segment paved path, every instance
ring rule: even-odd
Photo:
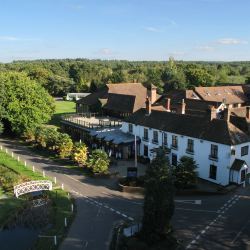
[[[116,180],[104,179],[95,179],[83,176],[79,171],[75,171],[72,169],[68,169],[59,164],[35,154],[24,146],[19,144],[15,141],[0,138],[0,143],[4,148],[8,148],[9,153],[12,152],[16,155],[19,155],[21,160],[26,161],[28,166],[33,166],[40,171],[45,171],[46,175],[52,177],[56,177],[59,183],[63,183],[65,188],[75,197],[77,208],[77,213],[74,221],[69,231],[68,236],[61,245],[60,250],[89,249],[97,250],[108,249],[112,234],[112,230],[115,224],[122,220],[133,221],[140,218],[141,212],[141,206],[137,206],[142,202],[141,197],[122,193],[115,190]]]

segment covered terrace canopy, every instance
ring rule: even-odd
[[[116,145],[124,144],[126,145],[134,143],[135,139],[135,136],[127,133],[122,132],[120,129],[105,129],[97,131],[94,130],[90,132],[91,137],[92,136],[95,136],[96,138],[101,139],[107,142],[111,142]],[[136,137],[137,141],[137,143],[140,143],[140,138],[138,137]]]

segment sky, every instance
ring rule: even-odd
[[[167,60],[171,56],[178,60],[231,61],[250,60],[250,0],[0,0],[0,62],[10,62],[14,60],[25,60],[63,58],[115,59],[134,60]]]

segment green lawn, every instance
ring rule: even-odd
[[[54,125],[58,127],[60,126],[60,117],[63,115],[71,113],[75,113],[76,111],[75,106],[76,106],[75,102],[67,101],[55,101],[56,107],[54,115],[53,115],[51,120],[49,124],[52,125]]]
[[[57,187],[53,187],[53,190],[48,192],[49,197],[52,201],[52,209],[50,215],[50,219],[51,227],[42,232],[43,235],[49,235],[53,236],[56,235],[61,236],[57,239],[59,244],[65,236],[68,230],[64,226],[64,218],[66,217],[68,220],[68,225],[72,222],[74,214],[71,211],[71,205],[74,201],[68,197],[68,192],[64,191]],[[20,162],[18,162],[9,155],[8,155],[0,150],[0,165],[5,167],[11,171],[13,171],[25,179],[35,180],[44,179],[40,173],[36,172],[34,173],[30,167],[26,167]],[[8,193],[8,199],[0,199],[0,227],[10,220],[13,215],[20,209],[21,209],[25,203],[25,199],[22,198],[22,195],[19,199],[15,198],[12,190],[12,193]],[[35,249],[42,249],[40,250],[49,249],[58,249],[53,244],[53,238],[39,238],[35,245]]]

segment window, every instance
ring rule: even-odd
[[[129,124],[129,128],[128,126],[129,130],[129,133],[133,133],[133,124]]]
[[[194,141],[192,139],[188,139],[187,144],[187,152],[194,152]]]
[[[148,146],[146,145],[144,145],[144,156],[147,157],[148,157]]]
[[[178,137],[174,135],[172,137],[172,147],[177,148],[178,146]]]
[[[217,166],[211,165],[210,166],[209,178],[216,180],[217,172]]]
[[[243,146],[245,147],[241,147],[241,156],[249,155],[248,154],[249,146]]]
[[[172,154],[172,164],[173,166],[177,166],[177,155],[176,154]]]
[[[218,157],[218,146],[213,144],[211,144],[211,148],[210,157],[214,159],[217,159]]]
[[[151,142],[155,143],[158,143],[158,131],[153,131],[153,141]]]
[[[167,133],[163,133],[163,143],[166,147],[167,143]]]
[[[144,135],[143,139],[146,140],[148,140],[148,129],[144,128]]]

